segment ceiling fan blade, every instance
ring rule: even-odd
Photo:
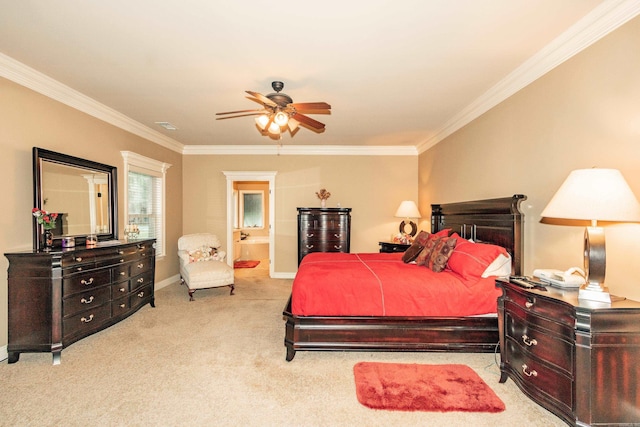
[[[288,106],[292,106],[297,110],[326,110],[331,109],[331,107],[328,103],[324,102],[307,102],[305,103],[294,103],[288,104]]]
[[[221,120],[235,118],[239,117],[252,116],[257,115],[264,114],[264,111],[256,111],[254,112],[245,114],[241,114],[232,116],[220,117],[216,118],[216,120]],[[223,113],[218,113],[221,114],[225,114]]]
[[[322,130],[326,127],[325,126],[324,124],[300,113],[297,113],[292,117],[296,120],[301,123],[318,130]]]
[[[224,112],[216,113],[216,115],[238,114],[241,113],[256,113],[254,114],[260,113],[265,111],[263,110],[240,110],[236,111]]]
[[[249,94],[260,102],[266,105],[273,107],[277,107],[278,105],[274,102],[265,96],[259,93],[251,91],[244,91]]]

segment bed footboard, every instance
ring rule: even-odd
[[[291,313],[291,298],[282,312],[286,322],[285,333],[286,360],[291,361],[295,356],[296,351],[414,351],[443,352],[495,352],[499,341],[497,317],[364,317],[320,316],[296,316]]]

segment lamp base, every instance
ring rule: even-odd
[[[417,225],[412,221],[408,221],[408,224],[407,223],[407,221],[402,221],[399,226],[399,232],[403,234],[407,234],[413,237],[416,235],[417,231]],[[408,234],[406,231],[406,224],[411,226],[411,230]]]
[[[607,287],[605,287],[598,283],[590,283],[582,286],[579,290],[578,299],[596,301],[606,303],[611,303],[612,299]]]

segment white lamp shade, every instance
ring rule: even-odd
[[[402,201],[400,205],[395,214],[395,217],[404,218],[420,218],[421,216],[417,206],[416,206],[415,202],[411,201]]]
[[[640,204],[622,175],[618,170],[593,168],[572,171],[565,181],[552,198],[541,214],[542,217],[563,219],[632,222],[640,222]]]

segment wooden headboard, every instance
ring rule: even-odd
[[[523,269],[523,225],[524,215],[520,210],[520,203],[527,198],[525,195],[517,194],[510,197],[444,204],[432,204],[431,227],[433,233],[445,229],[450,229],[466,239],[471,239],[476,242],[489,243],[505,247],[512,257],[512,274],[521,276]]]

